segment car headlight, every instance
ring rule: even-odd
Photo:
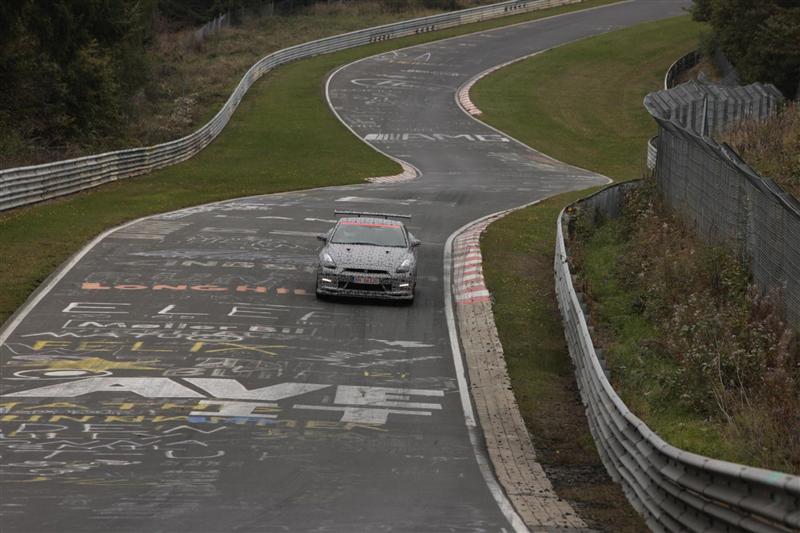
[[[324,252],[321,256],[321,263],[323,267],[328,268],[336,268],[336,264],[332,257],[328,252]]]
[[[410,268],[411,268],[412,260],[410,257],[406,257],[401,263],[398,267],[397,266],[396,272],[401,273],[409,272]]]

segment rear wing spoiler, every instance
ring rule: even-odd
[[[346,211],[335,210],[334,213],[336,215],[342,215],[362,217],[389,218],[393,218],[410,219],[412,215],[398,214],[384,213],[368,212]]]

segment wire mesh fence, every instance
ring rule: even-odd
[[[800,324],[800,203],[769,179],[762,176],[751,167],[727,144],[718,142],[708,135],[747,117],[764,118],[777,110],[782,100],[779,91],[772,86],[756,84],[750,86],[732,88],[691,82],[671,90],[650,94],[645,100],[645,105],[660,127],[655,168],[655,178],[660,193],[667,203],[707,242],[732,246],[749,265],[755,285],[763,292],[780,291],[788,320],[794,324]]]
[[[668,120],[694,132],[707,136],[717,132],[740,120],[751,117],[762,119],[773,114],[780,107],[784,98],[775,86],[755,83],[745,86],[727,86],[691,80],[674,88],[649,94],[645,99],[645,106],[654,117]]]

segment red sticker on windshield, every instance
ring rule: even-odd
[[[365,227],[376,227],[395,228],[399,229],[400,227],[399,225],[393,224],[368,223],[352,222],[341,222],[342,225],[358,226]]]

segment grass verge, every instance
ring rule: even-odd
[[[54,269],[93,237],[108,228],[142,216],[229,198],[317,187],[357,183],[370,176],[399,173],[399,166],[375,152],[352,135],[329,111],[320,85],[325,75],[339,65],[388,50],[610,3],[613,0],[590,0],[582,3],[394,40],[301,61],[277,69],[260,80],[249,92],[228,126],[216,141],[189,161],[146,176],[126,180],[53,201],[0,214],[0,322],[4,322]]]
[[[685,16],[610,33],[555,49],[497,71],[476,84],[471,93],[472,100],[484,113],[484,119],[496,127],[513,135],[539,150],[560,160],[604,174],[618,181],[639,178],[643,175],[645,150],[643,140],[657,134],[656,124],[643,108],[642,101],[647,93],[661,89],[666,68],[677,58],[696,47],[700,26]]]
[[[502,69],[480,81],[473,90],[472,99],[484,113],[482,119],[541,151],[572,164],[594,170],[619,180],[641,177],[646,139],[655,133],[655,125],[641,105],[644,95],[660,88],[665,70],[676,58],[694,48],[701,27],[684,17],[629,28],[562,47]],[[610,531],[643,531],[647,529],[636,513],[628,506],[620,489],[607,477],[594,447],[576,387],[554,293],[553,261],[556,217],[562,208],[588,193],[584,191],[560,195],[529,208],[517,211],[492,224],[482,238],[485,276],[495,300],[494,312],[514,391],[541,462],[560,496],[570,500],[592,527]]]

